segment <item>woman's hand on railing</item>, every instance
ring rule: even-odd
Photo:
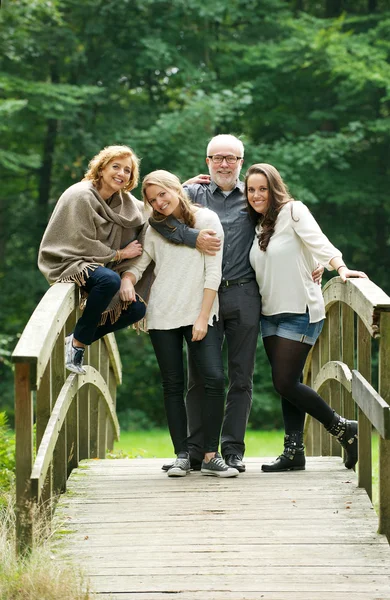
[[[353,270],[351,270],[345,266],[341,266],[338,270],[338,274],[344,283],[349,278],[368,278],[368,277],[364,272]]]

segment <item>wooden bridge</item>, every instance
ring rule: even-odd
[[[20,551],[34,543],[36,514],[45,514],[50,523],[55,505],[55,523],[60,528],[54,545],[57,560],[71,560],[84,569],[97,596],[109,600],[167,600],[171,599],[192,600],[317,600],[323,599],[390,600],[390,427],[390,298],[370,280],[349,280],[345,285],[336,277],[324,287],[327,316],[326,326],[308,361],[305,376],[338,412],[350,417],[359,415],[359,460],[356,474],[344,468],[339,448],[314,419],[307,422],[306,441],[309,457],[307,471],[266,475],[259,470],[263,459],[247,459],[247,472],[232,480],[213,480],[195,472],[178,480],[167,478],[160,468],[163,460],[101,460],[120,432],[115,411],[115,390],[121,379],[120,359],[113,334],[91,346],[87,354],[87,375],[66,374],[64,367],[64,337],[73,327],[78,311],[77,291],[73,284],[57,284],[49,290],[33,314],[13,354],[15,374],[17,487],[17,526]],[[373,429],[379,436],[378,517],[373,509],[371,440]]]

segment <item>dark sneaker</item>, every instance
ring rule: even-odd
[[[186,476],[190,469],[190,461],[188,453],[179,453],[176,459],[170,468],[168,469],[167,474],[170,477],[181,477]]]
[[[84,354],[85,350],[84,348],[77,348],[73,346],[73,334],[72,334],[65,338],[65,363],[66,369],[72,372],[80,374],[86,374],[86,371],[83,367]]]
[[[202,462],[197,459],[190,456],[190,467],[192,471],[200,471]],[[162,465],[161,469],[166,472],[173,466],[174,462],[170,462],[172,463],[166,463]]]
[[[217,452],[215,456],[207,463],[203,460],[201,468],[201,473],[204,475],[227,478],[225,477],[234,477],[239,475],[239,471],[234,468],[228,467],[220,455]]]

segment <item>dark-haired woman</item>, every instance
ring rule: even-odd
[[[311,388],[301,383],[300,378],[308,354],[321,332],[325,316],[325,309],[321,289],[312,280],[311,273],[317,261],[330,270],[335,269],[344,282],[350,277],[367,277],[363,272],[350,270],[343,261],[341,252],[333,246],[323,233],[307,207],[301,201],[294,201],[276,168],[268,164],[254,164],[246,173],[245,188],[249,212],[257,225],[255,238],[250,254],[250,260],[255,272],[262,300],[261,328],[264,346],[271,366],[274,387],[283,398],[283,415],[285,427],[284,451],[274,462],[262,465],[262,471],[269,472],[305,469],[305,462],[303,440],[303,429],[305,412],[320,421],[329,433],[335,436],[346,451],[346,468],[353,468],[357,461],[357,422],[348,420],[339,415]]]
[[[39,268],[50,284],[58,282],[75,282],[88,296],[84,310],[72,334],[66,338],[65,363],[68,370],[81,374],[86,372],[83,365],[85,347],[108,333],[128,326],[142,319],[146,311],[145,303],[134,293],[124,299],[128,282],[120,277],[130,265],[129,260],[142,254],[142,246],[139,240],[144,225],[149,216],[143,204],[129,192],[138,185],[139,161],[132,149],[126,146],[108,146],[99,152],[91,161],[83,180],[69,187],[59,199],[48,224],[40,246],[38,261]]]

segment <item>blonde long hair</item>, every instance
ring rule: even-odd
[[[131,170],[129,182],[123,189],[125,191],[130,191],[137,187],[139,178],[139,165],[140,161],[134,152],[130,147],[122,145],[112,145],[104,148],[89,161],[88,169],[85,174],[83,180],[91,180],[94,186],[99,190],[101,186],[101,171],[112,161],[118,158],[130,157],[131,161]]]
[[[146,189],[152,185],[156,185],[169,192],[174,192],[178,197],[183,219],[186,225],[190,227],[194,227],[195,221],[194,210],[193,205],[183,188],[179,179],[176,175],[164,170],[156,170],[146,175],[143,180],[142,185],[142,195],[145,206],[150,207],[150,205],[146,196]],[[153,209],[153,218],[158,221],[162,221],[168,217],[165,216]]]

